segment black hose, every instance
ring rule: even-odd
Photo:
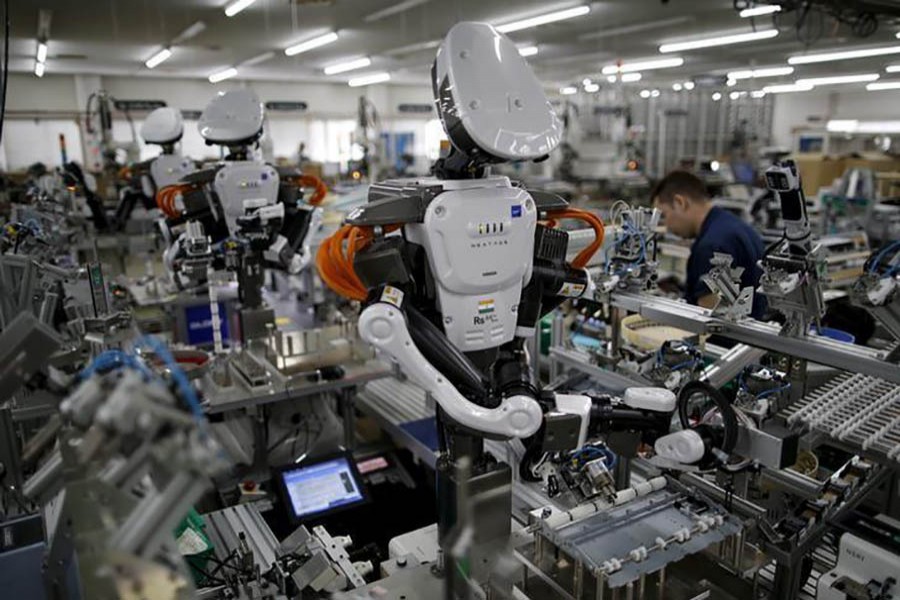
[[[721,392],[707,383],[699,380],[690,382],[683,387],[678,397],[677,406],[680,421],[683,429],[693,429],[687,410],[689,401],[694,394],[702,393],[712,400],[722,417],[724,430],[723,435],[723,441],[719,449],[726,453],[730,453],[736,444],[738,435],[738,423],[735,411],[731,404]]]

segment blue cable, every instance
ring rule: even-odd
[[[165,345],[155,337],[147,335],[138,340],[137,346],[147,346],[163,361],[170,372],[173,380],[178,387],[184,400],[188,405],[195,419],[201,424],[205,424],[206,418],[198,398],[194,389],[184,372],[175,360]]]
[[[890,252],[895,249],[900,251],[900,240],[897,240],[888,245],[884,248],[880,250],[873,260],[869,270],[870,273],[874,273],[883,257]]]
[[[95,357],[91,363],[79,374],[79,379],[85,379],[97,372],[107,372],[124,367],[129,367],[139,371],[147,378],[153,377],[151,371],[140,361],[135,357],[120,350],[113,349],[105,351]]]
[[[572,458],[577,459],[585,453],[589,453],[596,457],[600,457],[605,458],[605,462],[607,469],[612,469],[617,463],[617,456],[612,451],[607,448],[598,446],[584,446],[584,447],[576,451],[572,454]]]
[[[764,391],[755,396],[758,399],[762,399],[767,397],[773,395],[789,390],[791,387],[791,383],[787,383],[780,387]]]

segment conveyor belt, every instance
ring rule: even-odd
[[[843,373],[790,406],[783,413],[790,426],[819,432],[851,446],[889,460],[900,462],[900,386],[882,379],[857,373]]]

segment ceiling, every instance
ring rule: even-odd
[[[438,39],[456,22],[473,19],[497,24],[589,2],[533,0],[423,0],[416,6],[376,21],[365,17],[402,2],[398,0],[259,0],[232,18],[225,15],[223,0],[40,0],[11,3],[10,71],[33,71],[39,9],[52,10],[46,73],[56,73],[203,78],[227,67],[238,66],[239,78],[259,80],[340,81],[377,71],[390,71],[394,83],[425,84]],[[607,0],[591,3],[588,15],[508,34],[518,45],[538,44],[539,53],[529,59],[541,79],[550,86],[560,86],[599,74],[601,67],[616,61],[660,57],[657,48],[663,42],[720,33],[742,32],[773,27],[773,18],[740,19],[731,0]],[[854,38],[847,28],[823,19],[820,39],[807,50],[794,31],[796,13],[781,15],[774,23],[781,33],[773,39],[732,46],[682,52],[683,67],[645,72],[641,85],[666,85],[700,75],[759,66],[784,65],[788,55],[853,46],[900,44],[894,34],[900,27],[885,19],[875,34],[865,39]],[[797,77],[882,72],[886,64],[900,63],[900,55],[802,66],[790,77],[759,84],[786,83]],[[204,21],[206,30],[173,48],[171,58],[151,71],[142,63],[196,21]],[[292,57],[285,56],[282,48],[333,30],[341,36],[335,43]],[[370,68],[326,77],[322,67],[364,55],[373,58]],[[272,50],[275,56],[252,66],[239,66],[242,62]]]

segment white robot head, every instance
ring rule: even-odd
[[[240,89],[220,93],[210,101],[204,110],[198,124],[199,132],[208,144],[219,144],[232,146],[249,144],[255,141],[262,135],[264,120],[264,107],[260,100],[252,91]]]
[[[140,134],[144,141],[149,144],[171,145],[180,140],[183,134],[183,123],[182,116],[179,110],[169,107],[162,107],[154,110],[147,116],[141,128]]]
[[[546,156],[559,144],[563,131],[563,126],[531,68],[508,37],[486,23],[463,22],[453,26],[439,48],[432,70],[432,81],[436,107],[446,132],[453,146],[476,162],[491,163],[537,159]]]

